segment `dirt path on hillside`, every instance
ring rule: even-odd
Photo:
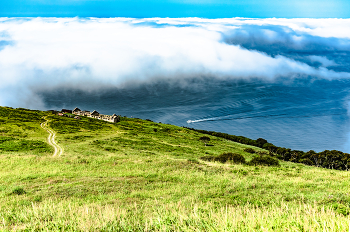
[[[54,147],[54,150],[53,157],[57,155],[60,156],[62,155],[63,151],[63,149],[57,144],[55,140],[56,132],[52,130],[47,126],[48,121],[45,116],[44,119],[47,121],[42,123],[41,122],[41,127],[46,130],[49,134],[47,140],[50,146]]]

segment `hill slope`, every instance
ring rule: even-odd
[[[206,146],[198,139],[203,135],[185,128],[138,119],[121,118],[121,122],[115,124],[84,117],[80,120],[57,116],[46,112],[0,107],[0,230],[40,230],[89,231],[93,230],[114,231],[136,230],[149,231],[212,231],[236,230],[241,231],[293,231],[297,230],[314,231],[322,230],[333,231],[347,230],[350,199],[349,192],[349,172],[323,169],[287,162],[281,162],[281,167],[251,166],[240,164],[209,162],[198,159],[203,156],[217,156],[227,151],[241,154],[249,161],[253,155],[244,151],[249,146],[210,136],[210,146]],[[52,156],[54,150],[47,142],[48,133],[40,125],[46,117],[48,126],[56,133],[56,142],[65,150],[61,156]],[[254,150],[263,150],[253,146]]]

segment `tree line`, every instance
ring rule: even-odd
[[[350,154],[335,150],[326,150],[318,153],[312,150],[306,152],[298,150],[293,150],[288,148],[280,147],[274,145],[261,137],[256,140],[250,139],[243,136],[230,135],[230,134],[218,132],[202,130],[191,128],[183,127],[203,134],[206,134],[222,138],[236,142],[253,146],[265,149],[269,151],[269,155],[277,158],[284,161],[290,161],[296,163],[302,163],[306,165],[320,167],[330,169],[344,170],[348,171],[350,168]]]

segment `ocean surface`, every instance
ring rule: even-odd
[[[112,87],[97,91],[87,92],[67,88],[40,93],[48,109],[74,108],[78,107],[83,110],[96,110],[103,114],[116,114],[129,117],[148,119],[159,122],[244,136],[252,139],[263,138],[278,146],[299,150],[308,151],[339,150],[350,153],[350,124],[348,110],[350,99],[350,80],[329,80],[309,78],[281,78],[273,81],[251,80],[196,78],[179,81],[169,81],[161,80],[150,83],[138,84],[130,83],[122,88]]]

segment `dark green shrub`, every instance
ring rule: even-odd
[[[244,151],[252,154],[256,153],[256,151],[254,149],[250,148],[245,148]]]
[[[281,160],[294,162],[298,163],[302,162],[309,165],[331,169],[344,170],[350,171],[350,154],[339,151],[333,150],[332,151],[326,150],[322,152],[317,153],[312,150],[306,153],[302,151],[294,150],[288,148],[278,147],[272,144],[267,142],[267,140],[261,138],[254,140],[241,136],[229,135],[229,134],[212,131],[200,130],[192,128],[184,127],[184,128],[198,132],[204,134],[222,138],[236,142],[252,146],[263,148],[268,150],[270,156],[276,157]],[[256,152],[260,155],[268,155],[267,151],[263,153],[259,152]],[[205,159],[209,159],[206,156]],[[312,161],[312,164],[309,162]]]
[[[307,165],[311,166],[315,164],[308,158],[303,159],[299,160],[299,162],[304,164]]]
[[[226,162],[229,161],[233,163],[240,163],[245,164],[246,162],[245,158],[240,154],[234,153],[223,153],[223,154],[219,156],[221,160],[224,156],[226,159],[225,163]]]
[[[205,143],[205,147],[207,144],[210,140],[210,138],[206,136],[203,136],[199,138],[199,140]]]
[[[21,187],[17,187],[19,186],[15,187],[12,191],[11,194],[20,195],[22,195],[26,193],[24,189]]]
[[[279,148],[274,145],[270,143],[265,143],[262,148],[268,150],[270,152],[276,152],[278,149]]]
[[[262,155],[268,155],[268,152],[266,151],[258,151],[257,154],[261,156]]]
[[[214,161],[217,161],[223,163],[227,162],[231,156],[232,153],[224,153],[214,158]]]
[[[258,138],[256,141],[257,146],[262,148],[265,143],[267,143],[267,140],[266,140],[262,138]]]
[[[105,147],[104,150],[111,152],[117,151],[118,150],[112,147],[108,146],[109,147]]]
[[[220,155],[215,157],[216,156],[207,156],[201,157],[202,160],[211,161],[217,161],[223,163],[229,162],[236,163],[240,163],[245,164],[246,162],[244,157],[240,154],[233,153],[229,152],[230,153],[224,153]]]
[[[253,157],[253,158],[249,163],[249,165],[256,165],[273,166],[280,166],[279,160],[268,155],[260,155]]]
[[[248,171],[244,170],[240,170],[240,172],[238,172],[245,176],[246,175],[248,175]]]

